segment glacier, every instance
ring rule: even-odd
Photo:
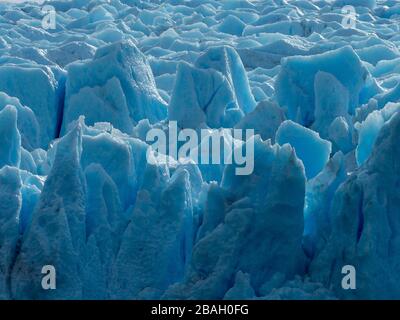
[[[316,0],[300,1],[278,0],[85,0],[0,1],[0,300],[194,299],[241,300],[400,299],[400,49],[400,6],[394,0]],[[249,174],[237,174],[242,165],[228,159],[233,154],[252,156],[254,167]],[[46,265],[56,269],[56,289],[45,289],[42,281]],[[167,135],[165,154],[157,153],[148,137],[155,133]],[[177,148],[206,155],[207,163],[193,161],[191,154],[173,155]],[[354,289],[342,285],[349,265],[355,270]],[[189,150],[189,139],[207,131],[216,140],[197,139],[194,148]],[[210,162],[216,154],[225,160],[221,163]],[[172,129],[180,140],[171,141]],[[251,136],[235,134],[239,132],[252,132]]]

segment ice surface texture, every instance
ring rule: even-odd
[[[48,2],[55,10],[55,28],[44,29],[42,7],[37,4],[0,4],[0,299],[331,299],[400,298],[400,50],[400,7],[396,1],[333,0],[303,1],[267,0],[186,1],[104,0],[62,0]],[[169,121],[176,121],[179,129],[254,129],[254,170],[249,176],[236,176],[237,165],[182,163],[171,158],[169,162],[147,162],[149,146],[145,135],[152,129],[169,133]],[[57,272],[57,290],[44,290],[41,285],[43,265],[53,265]],[[342,289],[342,266],[356,267],[356,290]],[[233,140],[231,130],[222,138],[242,149],[243,140]],[[353,6],[356,13],[354,22],[343,7]]]

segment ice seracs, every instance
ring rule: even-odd
[[[87,110],[89,121],[94,123],[103,121],[112,108],[121,110],[114,119],[116,126],[128,131],[131,127],[127,124],[120,123],[128,115],[133,123],[145,118],[152,123],[166,118],[166,104],[160,96],[155,85],[154,77],[145,57],[131,40],[125,40],[98,49],[93,59],[88,61],[76,62],[68,66],[68,75],[66,86],[64,117],[62,128],[62,133],[66,133],[69,122],[77,119],[77,110],[82,104],[91,101],[91,97],[95,96],[100,109],[96,112],[92,109]],[[118,90],[121,94],[112,96],[106,93],[110,91]],[[92,89],[96,87],[105,87],[104,88]],[[86,115],[81,111],[80,115]]]
[[[62,111],[62,106],[65,77],[65,72],[57,67],[53,67],[23,64],[19,65],[11,64],[0,65],[0,91],[4,92],[10,96],[18,98],[21,104],[28,107],[33,111],[38,123],[40,127],[39,136],[39,142],[33,140],[31,147],[36,148],[40,147],[47,149],[50,142],[58,136],[58,130],[60,123]],[[25,124],[28,131],[30,126],[35,127],[35,122]],[[32,138],[25,139],[35,139],[34,135]]]
[[[9,166],[5,166],[0,169],[0,230],[1,234],[0,241],[0,254],[1,252],[0,266],[1,270],[0,275],[0,299],[11,299],[11,289],[10,287],[12,268],[15,260],[18,246],[19,234],[19,217],[22,204],[22,198],[21,191],[22,183],[18,169]]]
[[[277,100],[282,107],[287,108],[288,118],[298,122],[303,125],[310,126],[315,120],[315,98],[314,83],[317,73],[322,71],[331,74],[347,89],[349,96],[347,110],[348,114],[354,114],[354,111],[359,102],[359,96],[367,78],[368,72],[362,64],[358,56],[351,47],[347,46],[330,52],[312,56],[298,56],[286,58],[282,60],[282,68],[276,80],[275,87]]]
[[[400,298],[399,255],[399,142],[400,62],[398,26],[400,7],[396,1],[354,0],[282,1],[148,0],[50,1],[56,12],[56,29],[43,29],[41,5],[0,3],[0,299],[337,299]],[[211,158],[208,164],[171,151],[185,141],[174,142],[182,131],[196,135],[202,131],[216,136],[223,147],[213,151],[223,159],[228,144],[245,163],[214,163]],[[170,144],[149,161],[148,154],[154,149],[146,137],[153,129],[168,136]],[[55,266],[57,290],[43,290],[41,283],[43,265]],[[357,274],[357,290],[342,290],[343,265],[353,266]],[[193,150],[210,149],[209,136],[195,140]],[[234,130],[250,129],[250,136],[235,136]],[[177,121],[176,136],[170,135],[173,121]],[[248,175],[236,174],[250,164]],[[245,146],[254,141],[254,150]]]
[[[330,213],[331,219],[331,232],[322,236],[327,239],[326,244],[319,250],[311,264],[310,271],[313,280],[320,282],[327,286],[331,285],[338,296],[346,298],[376,298],[383,299],[399,296],[398,277],[399,273],[397,249],[399,245],[398,238],[397,223],[399,199],[399,168],[398,163],[395,159],[399,156],[398,138],[400,127],[400,113],[397,112],[382,128],[377,138],[371,155],[365,163],[339,187],[335,195]],[[357,271],[357,290],[343,290],[341,286],[341,269],[342,265],[353,265]],[[386,290],[381,290],[382,286]]]
[[[298,158],[303,162],[307,178],[312,178],[318,174],[329,160],[331,151],[331,144],[330,142],[320,138],[319,134],[316,132],[306,128],[290,120],[286,120],[278,128],[275,139],[280,145],[289,144],[293,147]]]

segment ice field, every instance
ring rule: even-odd
[[[400,299],[400,2],[396,0],[165,0],[57,0],[19,3],[0,2],[0,299]],[[44,266],[52,266],[56,272],[56,289],[43,286]],[[217,137],[220,145],[209,145],[207,133]],[[162,149],[155,149],[156,136]]]

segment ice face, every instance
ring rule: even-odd
[[[275,85],[277,99],[280,104],[288,109],[289,118],[307,126],[311,125],[314,121],[315,95],[314,84],[317,73],[322,71],[330,74],[336,78],[349,92],[349,99],[347,107],[347,111],[353,115],[355,107],[359,104],[359,95],[367,77],[367,71],[360,61],[360,59],[351,47],[345,45],[345,47],[319,55],[309,56],[305,57],[301,56],[290,57],[282,60],[282,68]]]
[[[366,119],[362,122],[356,122],[355,127],[358,132],[358,144],[356,150],[356,155],[357,163],[360,165],[366,161],[371,153],[379,133],[384,124],[390,120],[400,109],[400,105],[398,104],[388,103],[384,108],[380,110],[376,110],[369,114]]]
[[[239,129],[255,129],[255,134],[259,134],[264,141],[270,139],[275,142],[275,135],[280,125],[286,118],[284,111],[275,103],[267,100],[263,100],[257,105],[255,109],[244,117],[235,127]]]
[[[398,29],[400,8],[396,1],[332,0],[286,1],[142,0],[56,1],[45,3],[0,3],[0,299],[347,299],[400,298],[399,212],[400,58]],[[171,122],[176,125],[176,136],[190,132],[197,138],[193,152],[205,152],[208,163],[169,153],[188,141],[173,141]],[[213,156],[247,152],[254,167],[248,174],[238,175],[239,163],[211,163]],[[343,266],[355,267],[358,290],[343,290]],[[44,290],[42,282],[44,266],[56,268],[57,290]],[[155,132],[169,136],[164,151],[156,155],[148,135]],[[200,132],[218,133],[219,145],[214,149]],[[253,130],[248,138],[243,130]]]
[[[397,245],[397,225],[395,221],[398,214],[397,206],[399,202],[398,189],[398,165],[394,158],[398,156],[399,149],[397,145],[397,139],[400,127],[400,116],[398,112],[392,119],[385,124],[379,134],[370,157],[360,169],[346,180],[338,189],[333,200],[331,216],[331,231],[326,246],[320,249],[311,265],[312,278],[325,284],[331,283],[339,296],[348,298],[363,297],[385,298],[398,296],[398,282]],[[335,271],[329,271],[330,266],[337,263],[356,266],[361,277],[367,279],[360,284],[359,291],[345,292],[338,287],[336,280],[340,275]],[[388,290],[378,290],[383,285]]]
[[[6,106],[0,113],[0,142],[2,146],[0,153],[0,167],[8,165],[10,166],[19,167],[21,162],[21,137],[19,131],[17,127],[17,109],[13,106]]]
[[[63,89],[64,75],[65,71],[62,71],[58,68],[46,66],[27,65],[3,64],[0,68],[0,90],[12,97],[18,98],[21,104],[31,109],[35,116],[40,127],[39,136],[39,141],[35,142],[35,134],[31,137],[26,137],[27,140],[34,139],[30,148],[39,148],[37,147],[47,148],[50,142],[57,137],[58,133],[59,118],[61,117],[63,100]],[[26,123],[22,131],[30,131],[29,127],[33,127],[37,126],[36,121],[32,119],[34,116],[30,115],[32,122]],[[28,109],[25,113],[29,113]],[[21,119],[25,116],[21,115]]]
[[[22,200],[21,191],[22,184],[18,169],[4,165],[0,171],[0,201],[1,241],[0,239],[2,259],[0,263],[2,272],[0,274],[1,299],[10,299],[10,284],[9,280],[12,272],[12,264],[15,259],[19,230],[18,223]]]
[[[252,175],[243,177],[235,176],[233,166],[226,166],[221,186],[222,190],[218,190],[215,186],[210,189],[204,214],[204,223],[201,227],[200,237],[194,246],[190,265],[184,282],[173,286],[166,293],[166,298],[183,298],[198,299],[204,296],[221,300],[229,289],[231,279],[235,279],[237,272],[242,271],[248,274],[251,285],[243,286],[248,291],[249,286],[258,292],[264,283],[274,275],[279,265],[284,276],[289,278],[304,269],[304,254],[298,241],[302,238],[303,224],[304,188],[304,173],[302,164],[295,156],[293,149],[287,145],[282,147],[265,142],[256,136],[255,151],[258,155],[255,166],[256,170]],[[275,197],[290,185],[292,192],[290,197]],[[284,236],[281,241],[273,241],[275,232]],[[245,248],[256,244],[258,250],[245,250]]]
[[[144,118],[149,119],[151,123],[164,119],[167,111],[165,103],[158,94],[152,72],[144,56],[131,40],[119,42],[103,47],[97,51],[92,61],[88,61],[70,64],[68,68],[69,77],[67,78],[65,104],[62,133],[67,131],[68,124],[82,114],[87,115],[90,122],[101,122],[109,119],[110,109],[120,109],[119,115],[111,112],[116,119],[110,123],[126,132],[131,130],[133,124]],[[97,101],[97,107],[82,113],[81,104],[87,104],[87,99]]]
[[[44,186],[37,206],[33,213],[32,220],[21,245],[20,253],[15,260],[15,265],[12,271],[11,290],[13,297],[20,299],[28,299],[61,298],[67,296],[71,298],[82,298],[82,281],[80,273],[81,264],[86,241],[85,224],[85,186],[84,177],[80,165],[80,158],[82,150],[82,130],[79,124],[58,142],[53,166]],[[58,270],[59,278],[62,284],[59,290],[48,291],[42,290],[40,282],[33,282],[29,279],[36,274],[41,274],[43,265],[40,261],[47,261],[45,265],[52,265]],[[41,248],[41,243],[47,243],[46,249]]]
[[[279,127],[276,133],[276,142],[283,145],[288,143],[294,147],[296,154],[302,161],[304,165],[307,178],[313,178],[322,170],[330,158],[331,148],[331,142],[321,139],[318,133],[304,127],[287,119]]]
[[[235,100],[235,95],[232,87],[227,79],[220,73],[212,69],[199,69],[192,66],[187,63],[182,63],[178,66],[176,80],[169,107],[169,120],[178,122],[178,126],[182,128],[197,128],[207,126],[212,128],[229,127],[234,125],[236,121],[230,119],[229,114],[234,113],[238,114],[237,119],[240,119],[243,115]]]
[[[124,233],[120,249],[115,262],[111,287],[114,298],[126,298],[137,296],[145,299],[150,298],[159,298],[163,292],[169,285],[182,279],[184,269],[190,258],[193,237],[192,230],[193,222],[189,175],[186,170],[178,171],[169,179],[165,168],[150,165],[146,168],[145,177],[146,181],[138,192],[136,204],[133,213],[131,222]],[[157,195],[154,194],[153,190],[158,190]]]
[[[227,79],[230,85],[234,91],[237,102],[240,108],[244,113],[248,113],[254,109],[256,104],[254,98],[251,93],[245,69],[239,56],[235,50],[231,47],[226,46],[224,47],[219,47],[211,48],[198,58],[196,62],[196,66],[206,69],[214,69],[222,73]]]
[[[21,145],[26,149],[30,151],[40,146],[40,128],[35,115],[33,111],[28,107],[21,105],[20,101],[16,98],[10,97],[1,91],[0,96],[0,110],[8,106],[14,106],[17,110],[17,124],[18,130],[21,135]]]

